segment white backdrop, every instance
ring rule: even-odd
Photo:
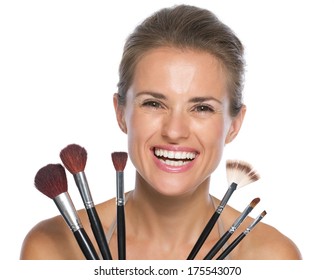
[[[117,150],[126,150],[126,136],[121,133],[116,124],[111,100],[118,80],[117,70],[125,38],[141,20],[159,8],[179,3],[193,4],[212,10],[233,29],[245,45],[247,65],[245,100],[248,110],[243,127],[237,139],[226,147],[224,158],[239,158],[250,162],[261,173],[261,180],[236,192],[231,199],[231,204],[241,211],[256,196],[262,198],[256,213],[266,209],[268,213],[264,221],[276,227],[293,240],[299,247],[305,260],[316,260],[328,255],[333,249],[333,241],[327,235],[333,227],[330,190],[333,186],[332,174],[333,140],[333,72],[334,54],[333,29],[334,23],[330,1],[176,1],[70,1],[0,1],[0,118],[1,136],[0,155],[2,190],[1,210],[2,214],[0,247],[6,250],[1,257],[11,260],[18,260],[22,240],[31,227],[41,220],[59,214],[53,202],[34,188],[33,179],[38,169],[46,164],[60,162],[59,151],[70,143],[77,143],[85,147],[88,153],[86,173],[96,204],[115,195],[115,178],[110,153]],[[227,188],[223,162],[213,176],[212,193],[221,198]],[[73,181],[69,174],[69,191],[77,207],[82,208],[81,200]],[[132,189],[134,169],[128,161],[125,180],[126,190]]]

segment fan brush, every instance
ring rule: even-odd
[[[206,225],[194,246],[187,259],[190,260],[194,259],[197,254],[215,225],[219,217],[233,193],[237,189],[238,189],[258,180],[260,177],[250,164],[244,161],[236,160],[227,160],[226,165],[226,171],[227,179],[229,187],[217,208]]]

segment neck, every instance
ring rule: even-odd
[[[193,191],[188,193],[177,196],[169,196],[163,195],[157,192],[151,187],[146,185],[141,177],[137,173],[136,182],[136,186],[128,200],[129,213],[133,213],[131,221],[132,228],[135,233],[144,237],[156,236],[159,242],[170,242],[177,246],[177,244],[184,244],[185,242],[194,243],[208,220],[211,216],[214,210],[209,192],[209,178],[205,181]]]

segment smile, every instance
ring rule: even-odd
[[[154,151],[154,155],[158,158],[160,162],[166,165],[174,167],[180,167],[188,164],[193,160],[195,159],[197,154],[196,152],[184,151],[175,151],[167,150],[159,148],[155,148]]]

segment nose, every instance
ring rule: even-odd
[[[189,118],[184,113],[180,112],[172,111],[167,114],[164,118],[162,130],[162,136],[172,143],[177,143],[180,139],[184,139],[188,137],[189,137],[190,129],[190,125]]]

